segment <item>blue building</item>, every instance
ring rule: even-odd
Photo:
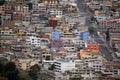
[[[81,32],[80,35],[80,39],[86,41],[87,41],[89,40],[89,36],[91,34],[87,31],[83,32]]]
[[[61,35],[61,33],[59,31],[55,30],[52,31],[51,40],[54,41],[59,40]]]
[[[99,15],[95,17],[96,19],[96,21],[94,22],[99,23],[99,20],[108,18],[104,15]]]

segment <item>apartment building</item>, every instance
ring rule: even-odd
[[[75,14],[76,13],[72,14],[69,14],[65,16],[65,21],[68,25],[71,30],[76,24],[80,23],[81,25],[85,25],[86,21],[86,18],[77,13]]]
[[[79,36],[80,36],[80,40],[89,41],[90,37],[89,39],[90,33],[87,31],[83,31],[85,32],[81,32]]]
[[[28,37],[26,40],[26,45],[36,46],[40,46],[41,44],[40,38],[38,37],[30,36],[32,37]]]
[[[85,49],[81,49],[78,53],[78,58],[90,57],[89,56],[89,55],[94,53],[98,53],[99,52],[95,50]]]
[[[18,12],[14,12],[13,15],[13,20],[17,21],[21,21],[22,19],[22,14]]]
[[[119,63],[114,63],[110,62],[112,63],[105,63],[103,69],[102,67],[101,73],[104,74],[108,75],[109,77],[113,77],[120,78],[119,75],[120,77],[120,69],[119,65],[120,65]]]
[[[3,14],[2,12],[1,16],[1,20],[2,24],[7,21],[13,20],[12,19],[12,15],[10,14]]]
[[[9,37],[14,36],[14,31],[13,30],[8,28],[8,27],[3,28],[5,29],[0,30],[0,36],[4,36]]]
[[[75,62],[74,61],[66,60],[57,60],[54,62],[55,68],[54,70],[57,72],[65,73],[65,71],[70,71],[74,69],[75,69]]]
[[[58,0],[42,0],[42,3],[47,4],[57,4],[58,2]]]
[[[61,33],[59,31],[55,30],[53,30],[51,35],[51,39],[52,41],[59,40],[61,36]]]
[[[29,59],[18,59],[18,63],[16,64],[18,68],[18,69],[23,70],[29,70],[31,66],[36,65],[34,64],[38,64],[38,61],[33,60]]]
[[[89,4],[89,8],[93,11],[95,10],[99,10],[101,7],[100,2],[94,1]]]
[[[113,18],[111,19],[107,19],[99,20],[99,24],[98,28],[100,32],[104,32],[107,31],[108,28],[112,27],[112,29],[110,29],[110,32],[118,32],[119,30],[120,21],[119,23],[120,20],[116,18],[115,19]]]
[[[99,51],[99,44],[94,42],[88,42],[87,41],[86,46],[87,49]]]
[[[47,10],[48,14],[52,15],[61,16],[63,15],[63,10],[61,9],[52,8]]]

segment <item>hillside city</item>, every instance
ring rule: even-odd
[[[120,80],[120,0],[0,0],[0,80]]]

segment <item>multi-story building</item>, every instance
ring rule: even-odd
[[[70,60],[72,61],[68,60],[57,60],[54,62],[55,68],[54,70],[57,72],[65,73],[65,71],[73,71],[71,70],[75,69],[75,61]]]
[[[38,61],[37,61],[30,59],[18,59],[18,63],[15,64],[17,65],[18,69],[23,70],[29,70],[31,66],[36,65],[34,64],[38,64]]]
[[[88,42],[87,44],[86,42],[86,47],[87,49],[99,51],[99,47],[98,43],[92,42]]]
[[[52,15],[61,16],[63,15],[63,10],[61,9],[49,9],[47,10],[48,14]]]
[[[72,14],[69,14],[65,16],[65,21],[68,25],[71,30],[73,28],[74,30],[74,26],[79,23],[82,25],[85,25],[86,21],[86,17],[84,17],[77,13],[75,14],[76,13]]]
[[[81,49],[78,54],[78,58],[90,57],[88,56],[94,53],[98,53],[99,51],[87,49]]]
[[[111,62],[112,63],[105,63],[103,69],[102,67],[101,73],[104,75],[108,75],[110,77],[120,78],[120,64],[119,63],[115,63]]]
[[[42,0],[42,3],[47,4],[57,4],[58,2],[58,0]]]
[[[12,20],[12,15],[10,14],[1,14],[1,19],[2,25],[5,21],[9,21]]]
[[[13,20],[17,21],[21,21],[22,19],[22,14],[18,12],[14,12],[13,15]]]
[[[51,39],[52,41],[59,40],[61,36],[61,33],[59,31],[55,30],[53,30],[51,35]]]
[[[87,31],[83,32],[81,32],[80,35],[80,39],[85,41],[89,41],[89,37],[90,33]]]
[[[41,41],[39,37],[36,37],[32,36],[27,39],[26,40],[26,45],[36,46],[40,46],[41,45]]]
[[[99,20],[99,24],[98,29],[100,32],[104,32],[107,31],[108,28],[113,28],[109,30],[111,31],[109,32],[119,32],[119,30],[120,20],[116,18],[115,19],[113,18],[111,19],[105,19]]]
[[[7,36],[5,37],[9,36],[8,37],[14,36],[14,31],[13,30],[8,28],[9,27],[4,27],[6,28],[0,31],[0,36]]]
[[[47,9],[45,4],[41,3],[35,3],[37,4],[33,4],[33,9],[31,10],[38,12],[46,12]]]

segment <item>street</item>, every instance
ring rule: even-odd
[[[89,10],[85,3],[81,0],[77,0],[76,2],[78,6],[80,13],[83,12],[81,13],[86,13],[84,15],[86,18],[86,26],[91,27],[89,26],[93,26],[95,28],[94,32],[95,31],[93,35],[92,34],[91,39],[98,43],[99,45],[99,49],[101,53],[106,59],[107,60],[111,60],[109,61],[113,60],[113,55],[112,57],[111,51],[106,43],[106,41],[99,35],[98,35],[97,31],[96,27],[97,29],[97,25],[94,25],[96,24],[91,22],[91,18],[93,15]]]

